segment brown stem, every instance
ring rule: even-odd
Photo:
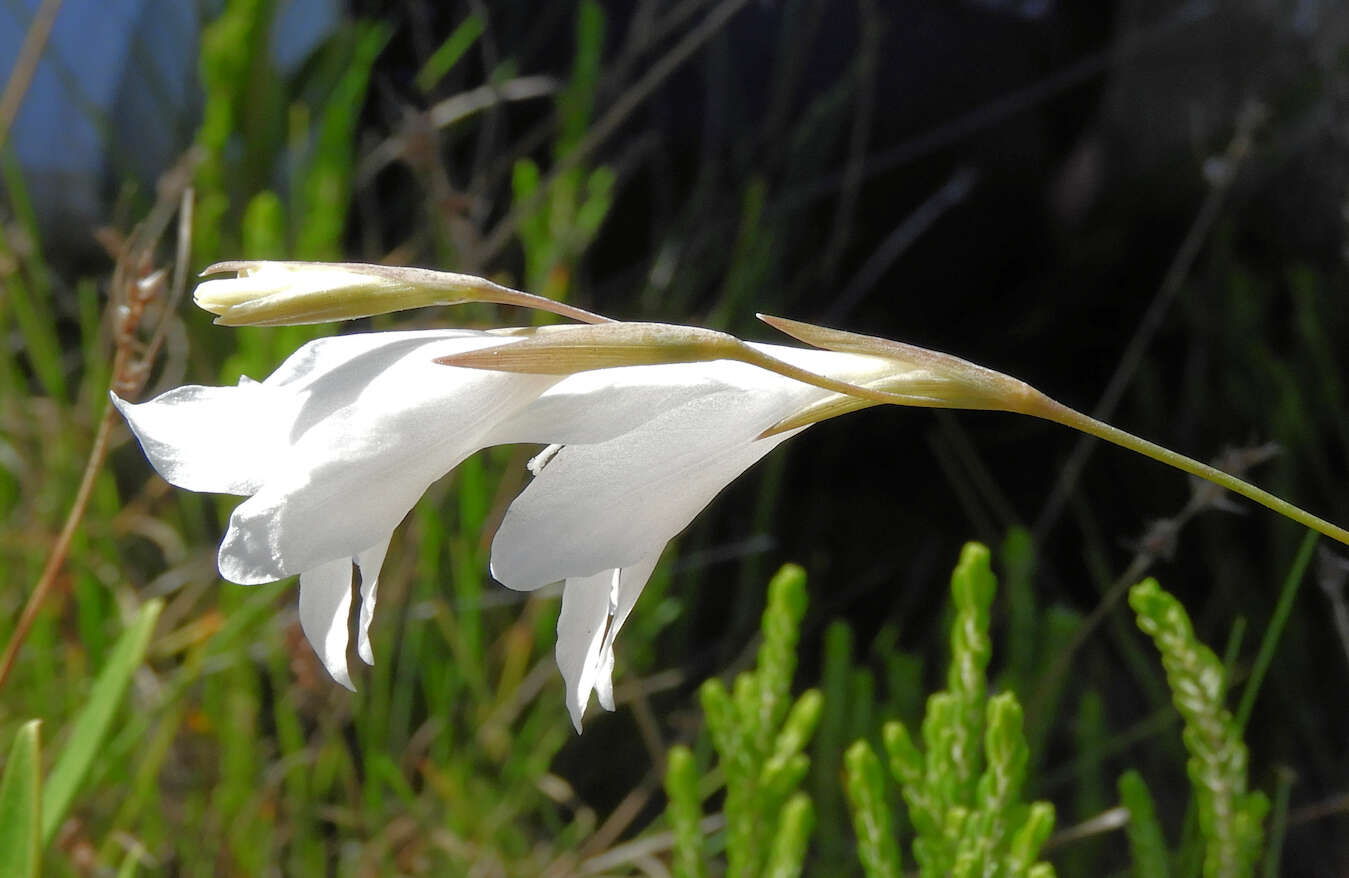
[[[25,605],[0,661],[0,689],[4,686],[14,666],[18,652],[29,632],[39,610],[54,585],[68,553],[74,534],[85,513],[96,479],[106,456],[109,435],[115,420],[115,410],[110,402],[104,408],[75,499],[40,576]],[[124,345],[118,349],[111,374],[119,375],[125,367],[129,352]]]
[[[188,213],[180,224],[178,248],[179,264],[175,271],[175,296],[180,296],[185,280],[183,269],[190,240],[190,170],[195,159],[190,154],[163,178],[160,196],[147,219],[132,232],[117,261],[111,286],[111,297],[107,310],[115,346],[110,373],[110,387],[124,396],[139,393],[149,373],[149,364],[163,339],[162,331],[157,331],[143,357],[138,360],[136,334],[149,296],[159,294],[152,284],[149,290],[140,290],[139,281],[150,275],[144,260],[178,207]],[[68,555],[73,536],[85,514],[98,475],[106,458],[110,434],[117,417],[110,400],[103,410],[72,506],[0,659],[0,689],[5,685],[17,660],[17,656]]]

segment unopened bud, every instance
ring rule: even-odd
[[[348,320],[419,307],[487,302],[535,308],[586,322],[605,322],[607,318],[552,300],[508,288],[479,277],[424,269],[352,263],[238,261],[217,263],[207,268],[202,275],[235,272],[237,277],[206,281],[197,287],[193,298],[201,308],[217,315],[216,323],[231,326],[267,326],[307,324]]]

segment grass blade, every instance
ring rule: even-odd
[[[41,820],[40,741],[40,720],[32,720],[19,727],[0,784],[0,861],[0,878],[36,878],[40,873],[39,825]]]
[[[1253,664],[1249,678],[1243,690],[1236,714],[1235,721],[1238,733],[1244,730],[1254,706],[1255,699],[1277,648],[1279,640],[1291,613],[1292,607],[1317,543],[1317,535],[1314,531],[1306,534],[1282,588],[1279,599]]]
[[[46,807],[42,816],[41,839],[44,844],[49,841],[65,816],[76,792],[101,748],[116,710],[122,699],[132,674],[142,661],[156,622],[163,605],[161,600],[154,600],[143,606],[132,623],[115,644],[102,671],[94,683],[85,705],[72,724],[69,740],[47,779],[46,788]]]

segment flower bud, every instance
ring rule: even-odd
[[[354,319],[413,308],[474,302],[489,302],[535,308],[590,323],[605,322],[607,318],[546,298],[514,290],[475,276],[423,269],[352,263],[234,261],[217,263],[207,268],[202,275],[235,271],[236,277],[205,281],[197,287],[193,298],[201,308],[217,315],[216,324],[231,326],[268,326],[307,324]]]

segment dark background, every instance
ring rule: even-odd
[[[595,159],[619,169],[618,196],[575,285],[585,305],[619,317],[710,323],[753,338],[772,339],[752,313],[773,312],[946,350],[1023,378],[1072,406],[1092,410],[1135,342],[1143,353],[1111,418],[1117,425],[1201,458],[1274,440],[1285,453],[1251,472],[1253,479],[1338,522],[1349,518],[1349,446],[1344,403],[1346,139],[1346,13],[1331,3],[822,2],[748,3],[596,146]],[[1128,563],[1151,523],[1177,514],[1190,494],[1185,476],[1114,448],[1098,448],[1062,503],[1047,505],[1077,438],[1058,426],[1001,415],[875,409],[815,428],[733,489],[695,524],[684,548],[703,551],[677,573],[687,614],[656,647],[658,665],[683,666],[694,682],[734,661],[756,628],[762,578],[781,561],[799,561],[811,573],[813,609],[802,651],[804,684],[812,681],[825,621],[840,616],[854,624],[861,653],[884,624],[900,627],[903,648],[926,653],[932,688],[943,662],[945,575],[965,538],[997,543],[1014,523],[1035,529],[1038,600],[1088,613]],[[1253,784],[1269,790],[1280,765],[1296,771],[1293,809],[1342,795],[1349,771],[1343,692],[1349,664],[1321,591],[1305,588],[1249,730]],[[1184,601],[1205,640],[1220,653],[1235,619],[1247,619],[1249,656],[1301,537],[1297,527],[1242,503],[1242,514],[1209,511],[1188,525],[1147,570]],[[394,128],[418,101],[410,77],[466,11],[458,4],[355,4],[355,11],[396,23],[393,40],[378,64],[367,118],[374,129]],[[1103,698],[1108,727],[1125,730],[1156,706],[1128,670],[1118,640],[1136,636],[1126,607],[1073,660],[1064,709],[1089,689]],[[571,61],[572,5],[501,4],[490,9],[498,51],[529,71],[566,76]],[[436,155],[452,185],[467,186],[488,156],[516,152],[551,121],[546,106],[512,107],[491,129],[439,140]],[[585,796],[617,803],[646,758],[628,721],[598,725],[563,752],[563,767],[610,766],[583,783]],[[645,4],[610,3],[597,116],[623,98],[675,38],[639,48]],[[1345,817],[1327,816],[1289,827],[1286,874],[1336,874],[1346,865]],[[392,240],[431,210],[415,163],[386,171],[377,181],[380,235]],[[1184,817],[1185,778],[1139,746],[1108,761],[1107,777],[1135,764],[1148,776],[1173,839]],[[1058,722],[1042,761],[1048,775],[1075,759],[1070,723]],[[506,203],[481,190],[467,216],[489,224]],[[1061,828],[1083,819],[1061,785],[1039,792],[1057,799]],[[656,701],[671,716],[690,707],[691,685]],[[483,73],[469,66],[442,86],[450,94]],[[1308,335],[1319,335],[1336,361],[1321,359]],[[480,268],[511,267],[510,251]]]
[[[1124,376],[1107,421],[1199,459],[1276,442],[1283,452],[1248,469],[1252,480],[1334,522],[1349,522],[1349,330],[1345,216],[1349,206],[1349,11],[1329,0],[1070,2],[1066,0],[687,0],[683,4],[605,2],[605,44],[594,108],[586,165],[616,170],[615,203],[566,284],[573,301],[620,318],[699,323],[758,340],[778,340],[753,315],[763,311],[929,346],[1017,376],[1072,407],[1092,412],[1118,375]],[[925,691],[940,687],[945,653],[946,578],[965,539],[998,545],[1017,524],[1035,535],[1037,604],[1088,614],[1141,552],[1145,569],[1186,604],[1201,638],[1221,654],[1238,619],[1247,626],[1234,669],[1246,673],[1303,534],[1299,527],[1247,502],[1194,515],[1171,539],[1157,538],[1191,498],[1186,476],[1113,447],[1096,447],[1078,474],[1064,475],[1079,438],[1059,426],[1002,414],[873,409],[814,427],[731,487],[689,530],[673,575],[684,613],[651,644],[648,669],[681,668],[684,681],[651,702],[672,740],[691,731],[695,683],[738,663],[757,628],[764,578],[786,560],[806,567],[812,588],[798,686],[817,681],[825,624],[838,617],[853,624],[857,657],[882,672],[890,642],[925,659]],[[511,161],[529,155],[548,170],[558,123],[551,101],[520,101],[443,132],[427,130],[419,111],[484,82],[494,58],[565,81],[572,67],[577,3],[353,1],[343,15],[386,22],[391,36],[375,65],[360,122],[360,150],[398,134],[406,148],[358,186],[346,222],[347,255],[524,278],[523,254],[513,239],[494,247],[489,231],[509,214]],[[1337,875],[1349,871],[1349,717],[1349,645],[1332,620],[1344,584],[1324,558],[1303,587],[1248,729],[1252,785],[1270,792],[1284,768],[1295,774],[1283,863],[1285,875]],[[1121,603],[1075,654],[1058,707],[1027,718],[1047,730],[1031,795],[1053,799],[1063,829],[1114,803],[1084,796],[1073,720],[1085,698],[1099,698],[1107,730],[1121,736],[1166,706],[1154,653]],[[603,815],[650,766],[632,715],[622,711],[567,743],[555,767]],[[1189,791],[1174,723],[1098,760],[1109,791],[1121,770],[1135,766],[1148,778],[1172,842],[1179,837]],[[471,11],[490,20],[483,45],[426,94],[413,83],[427,58]],[[50,239],[56,267],[75,274],[103,263],[86,230],[63,223]],[[701,26],[711,30],[668,75],[646,81]],[[994,620],[994,672],[1014,628],[1001,602]],[[1124,868],[1126,849],[1118,832],[1104,840],[1096,863]],[[452,229],[453,263],[420,233],[430,225]],[[916,705],[916,692],[890,692],[879,682],[879,703]],[[105,221],[119,204],[109,184]]]

